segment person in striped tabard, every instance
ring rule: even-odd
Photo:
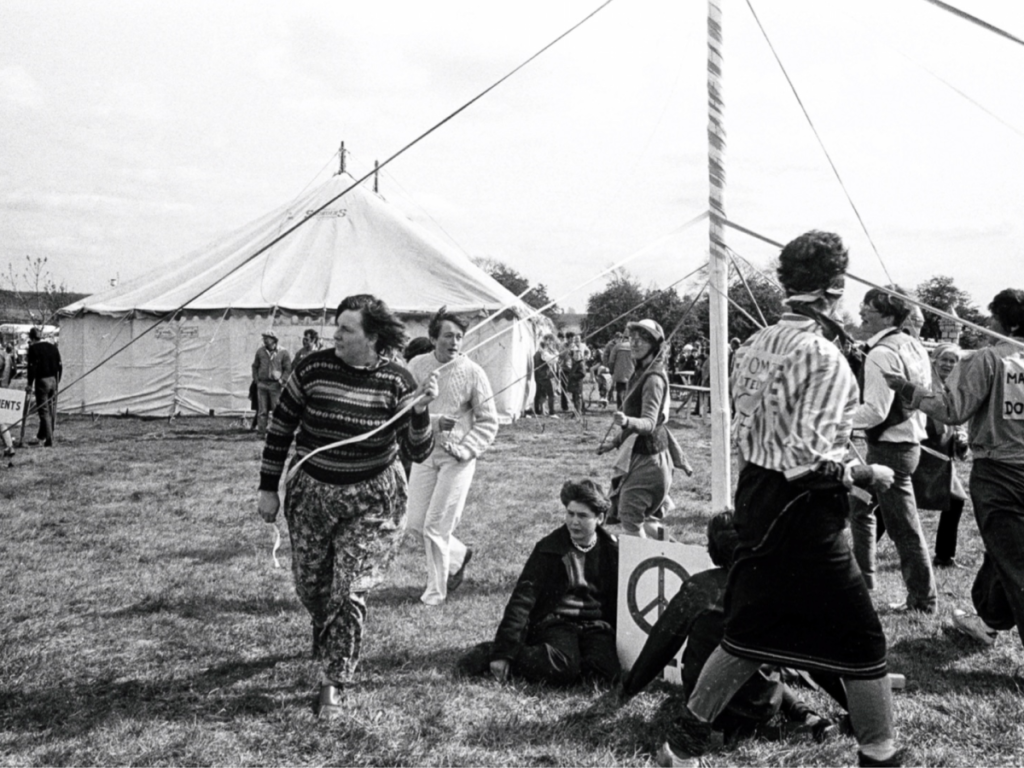
[[[778,277],[787,294],[788,310],[777,323],[756,333],[737,350],[731,382],[736,415],[733,429],[740,469],[735,501],[735,519],[739,542],[725,595],[726,624],[722,641],[707,660],[677,727],[670,730],[658,758],[666,765],[707,752],[713,742],[712,723],[743,684],[765,663],[802,669],[841,681],[858,744],[860,765],[900,765],[902,760],[894,745],[891,687],[886,668],[886,639],[868,591],[844,536],[848,510],[848,490],[854,485],[883,487],[892,482],[892,470],[873,465],[848,468],[844,463],[859,392],[856,380],[839,348],[826,335],[842,331],[831,316],[843,292],[848,253],[839,235],[812,230],[789,243],[781,251]]]

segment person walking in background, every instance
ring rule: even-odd
[[[26,392],[34,392],[35,406],[39,415],[39,430],[37,436],[47,448],[53,446],[53,428],[57,394],[62,371],[62,363],[60,353],[56,345],[42,339],[40,328],[34,327],[29,331],[29,345],[27,357],[27,375]]]
[[[622,409],[628,383],[635,370],[635,363],[633,358],[628,334],[623,333],[618,335],[618,340],[611,351],[610,359],[607,364],[611,371],[615,391],[616,407]]]
[[[847,467],[844,463],[858,400],[858,385],[839,349],[822,334],[836,324],[831,317],[842,295],[849,257],[840,237],[832,233],[811,230],[783,247],[777,271],[788,309],[775,324],[756,332],[737,352],[731,386],[736,416],[732,428],[740,469],[733,513],[739,542],[726,586],[723,642],[708,656],[687,704],[661,752],[669,766],[703,754],[713,746],[712,724],[762,664],[785,666],[841,677],[859,750],[859,765],[901,765],[896,749],[885,636],[868,591],[844,536],[851,485],[884,485],[892,481],[893,470],[880,466]]]
[[[278,337],[274,331],[269,330],[262,333],[262,346],[257,350],[252,367],[252,377],[257,386],[258,409],[257,414],[257,434],[261,439],[265,436],[270,415],[275,409],[291,370],[291,360],[288,351],[278,348]]]
[[[413,465],[409,480],[409,532],[422,537],[426,559],[427,583],[420,601],[433,607],[444,602],[449,592],[460,586],[474,552],[453,534],[461,519],[479,456],[491,445],[498,431],[498,419],[491,386],[483,369],[460,352],[466,325],[458,316],[442,307],[431,320],[427,334],[434,345],[434,352],[413,358],[408,368],[418,382],[423,382],[434,376],[438,378],[439,394],[432,404],[430,420],[436,437],[433,451],[422,463]]]
[[[343,689],[354,684],[367,608],[365,594],[382,580],[382,574],[397,553],[405,529],[407,505],[407,481],[399,459],[399,443],[404,443],[415,462],[429,457],[433,442],[428,405],[437,395],[437,376],[429,376],[418,387],[410,371],[389,359],[393,351],[402,349],[405,339],[404,326],[385,304],[373,295],[348,296],[338,305],[334,349],[312,353],[287,381],[268,429],[260,473],[258,512],[267,523],[275,522],[279,507],[278,487],[293,436],[298,458],[336,442],[354,437],[351,444],[318,452],[307,460],[287,483],[285,509],[292,549],[292,568],[298,597],[312,618],[314,657],[322,661],[322,675],[319,690],[319,717],[330,719],[344,714]],[[413,402],[412,410],[399,416]],[[359,439],[374,430],[373,437]]]
[[[960,568],[955,558],[959,523],[967,499],[964,488],[957,474],[954,459],[965,460],[969,451],[966,427],[959,425],[955,426],[944,424],[928,415],[926,428],[927,436],[921,443],[922,452],[918,467],[912,477],[915,497],[918,508],[940,510],[940,517],[936,534],[933,564],[936,568]],[[931,352],[934,386],[942,387],[960,359],[960,347],[950,343],[940,343]]]
[[[627,325],[635,367],[622,408],[613,415],[612,424],[621,428],[616,439],[604,442],[597,448],[599,454],[618,449],[612,482],[613,516],[621,522],[623,535],[658,538],[663,529],[660,519],[672,503],[669,497],[673,468],[666,425],[670,406],[669,382],[662,360],[661,349],[666,337],[662,328],[655,320],[644,319]]]
[[[870,334],[863,369],[862,401],[854,415],[853,427],[864,431],[867,439],[867,462],[891,467],[895,474],[893,485],[877,494],[881,519],[897,550],[902,574],[907,590],[906,602],[890,606],[895,610],[913,610],[934,614],[937,609],[937,590],[927,544],[920,521],[911,478],[920,460],[920,443],[927,436],[925,414],[903,406],[886,384],[884,374],[898,374],[926,389],[931,387],[931,362],[919,341],[899,329],[910,312],[910,303],[874,287],[867,292],[861,306],[862,329]],[[874,515],[859,514],[851,521],[854,544],[863,572],[874,574],[876,540]],[[888,289],[901,294],[907,293],[897,286]]]
[[[968,423],[968,444],[974,456],[969,484],[972,503],[985,550],[984,558],[971,590],[976,615],[954,610],[954,625],[983,644],[992,646],[998,631],[1015,628],[1024,642],[1024,453],[1024,290],[1006,289],[996,294],[989,306],[992,330],[1013,340],[1000,340],[963,358],[950,373],[944,385],[930,390],[899,374],[888,374],[885,381],[913,407],[918,407],[929,416],[945,424]]]
[[[293,359],[291,367],[293,371],[305,357],[314,352],[320,350],[320,341],[318,332],[314,329],[307,329],[303,334],[301,347],[296,353]]]
[[[586,412],[586,401],[583,396],[583,384],[587,374],[587,362],[589,355],[589,349],[573,335],[567,347],[568,355],[567,359],[568,371],[566,379],[574,414],[581,415]]]
[[[552,349],[553,339],[549,334],[542,338],[540,346],[534,356],[534,373],[536,388],[534,407],[535,415],[539,417],[544,415],[544,402],[548,404],[548,415],[554,418],[558,418],[555,412],[555,380],[557,376],[557,366],[558,354]]]

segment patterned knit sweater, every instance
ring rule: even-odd
[[[440,449],[444,442],[450,441],[470,453],[471,459],[480,456],[494,440],[498,430],[498,419],[491,386],[483,369],[466,356],[460,356],[445,366],[439,361],[433,352],[412,358],[408,366],[417,382],[422,382],[434,371],[439,369],[439,395],[430,405],[431,423],[437,436],[436,448]],[[442,434],[437,425],[437,419],[443,414],[454,418],[458,421],[449,434],[441,438]]]
[[[309,354],[294,371],[283,391],[268,430],[261,468],[260,490],[277,491],[291,441],[295,435],[297,455],[302,456],[321,446],[370,431],[383,424],[410,401],[417,384],[408,370],[390,361],[369,369],[352,368],[339,359],[332,348]],[[374,477],[391,465],[398,455],[398,441],[402,442],[413,460],[419,462],[428,457],[434,445],[428,410],[418,415],[413,409],[393,424],[367,439],[343,447],[321,452],[303,464],[303,470],[319,481],[337,485],[348,485]]]

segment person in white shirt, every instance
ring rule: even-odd
[[[422,536],[427,563],[427,583],[421,601],[434,607],[444,602],[448,593],[460,585],[473,551],[453,534],[460,521],[475,470],[476,460],[490,445],[497,434],[498,420],[491,387],[483,368],[459,353],[467,325],[443,306],[431,321],[427,332],[435,350],[409,360],[409,369],[418,382],[427,380],[435,370],[439,376],[439,397],[431,404],[431,422],[436,437],[432,454],[423,462],[412,466],[409,481],[409,507],[408,530]]]
[[[869,289],[861,306],[862,329],[873,334],[867,342],[867,353],[862,370],[861,403],[853,416],[853,428],[867,434],[867,463],[885,465],[894,471],[894,481],[890,487],[876,493],[881,521],[896,547],[907,592],[906,603],[891,604],[893,610],[913,610],[934,614],[937,609],[936,582],[918,512],[911,479],[920,459],[920,442],[927,437],[925,413],[905,407],[886,384],[885,373],[898,375],[927,390],[931,388],[931,365],[927,352],[916,338],[899,330],[911,311],[911,303],[878,289]],[[852,529],[858,562],[870,586],[873,577],[875,556],[875,521],[871,514],[854,515]],[[906,294],[899,286],[888,286],[895,293]]]

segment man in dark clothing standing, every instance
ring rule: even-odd
[[[62,364],[59,351],[55,345],[47,341],[43,341],[40,329],[33,327],[29,333],[30,344],[27,356],[27,392],[34,391],[35,400],[40,422],[38,436],[47,448],[53,446],[53,428],[57,391],[62,372]]]

